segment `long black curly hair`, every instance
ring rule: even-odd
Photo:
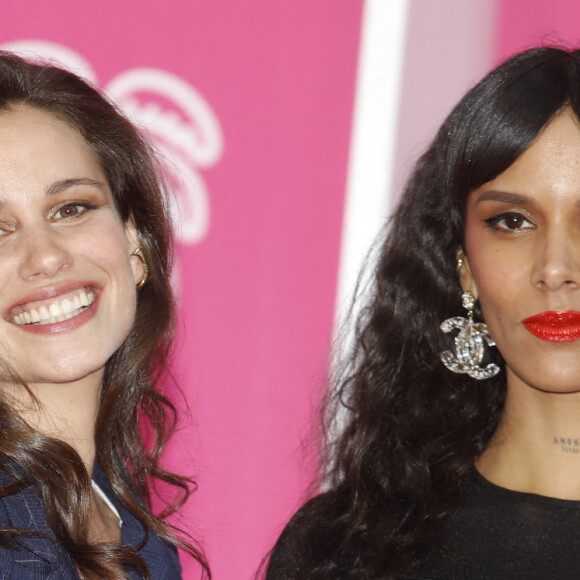
[[[418,162],[384,236],[369,295],[358,314],[354,347],[337,384],[330,391],[325,409],[326,460],[324,474],[329,491],[310,501],[289,524],[271,561],[267,578],[333,579],[392,579],[415,566],[440,539],[442,521],[456,509],[476,458],[482,453],[497,427],[504,405],[506,384],[504,372],[484,382],[450,372],[441,364],[439,353],[450,348],[450,339],[438,329],[444,319],[461,314],[461,290],[456,270],[456,253],[463,247],[466,199],[469,193],[502,173],[523,153],[557,113],[567,106],[580,118],[580,52],[548,47],[525,51],[503,63],[466,94],[446,120],[428,149]],[[332,439],[333,421],[338,412],[343,422],[339,437]],[[497,352],[491,358],[502,367],[503,361]]]

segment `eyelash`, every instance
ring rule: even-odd
[[[526,222],[532,226],[534,225],[530,220],[520,213],[516,212],[507,212],[485,219],[484,221],[488,226],[504,232],[519,232],[524,229],[528,229],[528,227],[523,227]],[[518,220],[522,223],[516,227],[508,227],[507,222],[510,218]],[[503,221],[503,226],[501,225]]]
[[[51,219],[58,221],[72,221],[81,217],[89,211],[98,209],[99,206],[88,202],[68,202],[50,212]],[[13,231],[13,226],[9,223],[0,222],[0,237],[3,237]],[[56,217],[59,213],[69,208],[77,208],[80,210],[74,215],[70,216]]]
[[[79,217],[83,215],[88,211],[93,210],[98,208],[94,205],[89,203],[83,202],[69,202],[60,207],[51,214],[57,219],[64,220],[71,220]],[[58,218],[56,215],[63,211],[71,208],[81,208],[76,214],[72,216],[62,217]]]

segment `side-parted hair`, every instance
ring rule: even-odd
[[[567,107],[580,119],[580,52],[546,47],[525,51],[503,63],[466,94],[442,125],[430,147],[417,163],[395,213],[387,225],[373,277],[372,288],[356,322],[356,339],[350,358],[328,394],[323,423],[327,442],[325,467],[321,470],[330,491],[311,500],[295,517],[279,541],[281,560],[273,556],[267,578],[384,580],[395,577],[415,566],[440,539],[442,522],[456,509],[476,458],[482,453],[499,423],[505,401],[505,373],[484,381],[449,372],[440,361],[439,353],[452,347],[452,340],[438,329],[444,319],[461,314],[461,290],[456,270],[456,251],[464,245],[466,199],[470,193],[506,170],[529,147],[555,115]],[[332,440],[333,422],[337,414],[346,422],[338,439]],[[500,354],[493,354],[493,361],[503,366]],[[282,577],[281,570],[296,570]]]
[[[34,64],[10,53],[0,52],[0,113],[24,106],[44,111],[65,122],[82,136],[94,153],[107,179],[117,209],[123,221],[133,219],[149,272],[147,284],[139,290],[135,322],[127,339],[106,364],[96,430],[97,457],[116,494],[127,508],[148,529],[192,555],[209,577],[209,570],[203,554],[194,541],[163,520],[185,502],[194,483],[189,479],[169,472],[160,465],[160,456],[176,424],[176,409],[158,388],[167,368],[174,336],[175,308],[170,283],[172,238],[166,199],[161,188],[158,169],[151,148],[135,128],[104,95],[79,77],[56,66]],[[135,566],[146,579],[150,577],[137,551],[113,544],[90,544],[87,538],[91,486],[89,476],[78,454],[67,444],[34,431],[12,409],[0,394],[0,467],[10,472],[25,473],[25,478],[0,490],[1,497],[31,484],[36,486],[45,504],[50,526],[81,572],[101,578],[116,578],[115,570],[122,564]],[[156,480],[179,488],[178,498],[158,517],[151,512],[151,491]],[[14,535],[31,531],[0,529],[0,544],[10,546]],[[143,432],[148,433],[149,445],[144,442]]]

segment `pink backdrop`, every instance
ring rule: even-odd
[[[0,43],[30,39],[55,42],[87,60],[99,84],[138,112],[137,119],[149,125],[157,142],[198,180],[192,212],[209,209],[207,222],[179,247],[180,290],[182,302],[178,374],[194,417],[178,435],[167,459],[174,468],[194,475],[200,488],[183,514],[182,522],[196,537],[203,536],[215,579],[250,578],[304,492],[313,472],[303,462],[299,445],[311,421],[311,404],[317,401],[324,380],[332,318],[362,2],[308,1],[285,0],[249,2],[129,1],[84,2],[61,0],[48,5],[32,0],[4,3]],[[143,66],[173,74],[203,99],[218,123],[212,125],[203,111],[191,115],[171,90],[160,94],[151,80],[139,87],[127,74]],[[159,127],[170,122],[162,111],[173,111],[186,138],[199,140],[197,147],[188,147]],[[185,578],[196,578],[195,567],[184,560]],[[181,203],[188,204],[187,191],[181,192]],[[206,134],[195,126],[205,120]],[[185,100],[193,107],[194,95]]]
[[[4,0],[0,44],[23,40],[49,40],[83,58],[99,84],[110,91],[145,126],[166,156],[181,170],[182,182],[172,175],[184,221],[176,282],[182,299],[180,345],[177,372],[193,415],[178,434],[167,459],[175,469],[194,475],[200,488],[182,515],[182,524],[204,540],[216,580],[249,579],[290,515],[305,496],[317,453],[304,451],[325,378],[332,324],[363,0],[223,0],[215,3],[190,0],[104,0],[82,3],[77,0]],[[429,100],[431,123],[437,125],[453,101],[475,80],[469,76],[518,49],[557,37],[574,43],[579,39],[580,5],[568,0],[497,0],[490,43],[461,50],[434,31],[419,33],[423,0],[410,1],[406,54],[435,54],[454,83],[454,95],[443,95],[434,107],[433,87],[420,85],[426,61],[404,61],[408,72],[402,92],[402,115],[398,133],[406,148],[416,147],[405,131]],[[488,0],[469,3],[441,0],[436,13],[459,19],[455,27],[480,25],[478,9],[494,7]],[[184,560],[185,578],[197,578],[196,568]],[[134,69],[149,68],[138,79]]]
[[[580,4],[572,0],[503,0],[499,3],[496,50],[496,58],[501,60],[523,49],[545,44],[563,44],[570,47],[580,46]]]

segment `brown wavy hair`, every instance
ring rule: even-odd
[[[135,128],[106,97],[79,77],[56,66],[34,64],[10,53],[0,51],[0,112],[18,106],[27,106],[48,112],[78,131],[93,150],[107,179],[122,220],[133,219],[150,273],[147,284],[139,291],[135,321],[128,337],[106,364],[95,433],[97,457],[115,493],[129,511],[149,530],[188,553],[199,562],[204,577],[211,577],[206,560],[198,544],[192,538],[163,520],[184,504],[195,485],[191,479],[169,472],[160,465],[160,457],[176,425],[177,410],[162,393],[161,384],[167,375],[175,324],[175,306],[170,285],[172,238],[168,210],[159,177],[159,168],[150,147]],[[0,467],[11,473],[22,471],[26,475],[0,490],[0,498],[32,484],[39,490],[45,506],[49,524],[60,544],[67,550],[81,574],[108,579],[118,578],[118,569],[124,565],[135,566],[145,578],[150,578],[146,566],[136,550],[110,543],[89,543],[87,536],[90,495],[90,478],[78,454],[67,444],[34,431],[12,409],[6,400],[0,399]],[[177,489],[176,497],[157,517],[150,508],[156,481],[169,484]],[[31,530],[0,529],[0,545],[10,546],[14,534],[30,534]]]

